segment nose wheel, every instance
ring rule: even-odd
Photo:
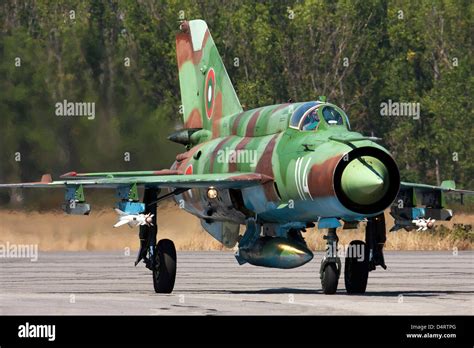
[[[321,275],[321,280],[322,290],[324,294],[335,294],[337,290],[340,271],[335,263],[328,263],[324,268]]]
[[[336,228],[329,228],[327,236],[324,236],[327,245],[326,248],[326,254],[323,259],[321,265],[320,272],[320,276],[323,294],[335,294],[337,290],[341,267],[341,263],[340,259],[337,255],[337,248],[338,238],[336,232]]]

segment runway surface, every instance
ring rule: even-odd
[[[178,252],[178,271],[174,294],[158,295],[153,292],[151,273],[142,265],[134,266],[134,255],[127,256],[122,252],[40,252],[36,263],[26,259],[0,258],[0,314],[77,314],[100,315],[104,314],[159,315],[343,315],[360,314],[364,315],[433,314],[443,315],[474,314],[474,251],[465,251],[456,255],[451,252],[386,252],[387,270],[379,269],[370,273],[368,289],[366,295],[349,295],[345,292],[343,275],[339,282],[339,289],[336,295],[322,295],[318,269],[323,253],[316,253],[314,258],[308,265],[292,270],[267,269],[248,265],[239,266],[230,252]]]

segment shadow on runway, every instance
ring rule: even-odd
[[[447,295],[459,295],[463,294],[468,295],[473,295],[474,291],[450,290],[410,290],[406,291],[380,291],[376,292],[372,291],[368,291],[364,294],[360,295],[350,295],[353,296],[371,296],[392,297],[397,297],[401,295],[409,297],[429,297]]]
[[[446,295],[459,295],[463,294],[468,295],[473,295],[474,291],[438,290],[419,290],[397,291],[372,291],[368,290],[365,294],[347,294],[345,289],[339,289],[336,294],[338,295],[357,296],[362,296],[397,297],[401,295],[409,297],[430,297]],[[305,289],[283,288],[277,288],[273,289],[251,290],[232,290],[226,291],[226,293],[237,294],[323,294],[322,289]]]
[[[322,290],[320,289],[305,289],[283,288],[274,288],[272,289],[250,290],[231,290],[227,291],[227,293],[236,294],[323,294]]]
[[[170,294],[155,294],[153,290],[148,291],[140,290],[141,291],[121,290],[105,290],[93,291],[89,290],[85,291],[75,291],[76,294],[126,294],[149,295],[163,295],[170,296],[182,294],[232,294],[237,295],[280,294],[304,294],[309,295],[314,294],[323,295],[322,289],[307,289],[285,288],[272,288],[270,289],[248,290],[202,289],[191,290],[189,289],[183,290],[175,289],[174,293]],[[451,295],[474,295],[474,291],[450,290],[430,290],[386,291],[372,291],[368,290],[365,294],[347,294],[344,288],[337,290],[336,295],[356,296],[367,297],[397,297],[401,295],[408,297],[435,297]],[[39,291],[36,293],[49,294],[62,294],[60,293],[70,294],[70,291]]]

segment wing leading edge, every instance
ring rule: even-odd
[[[474,195],[474,191],[460,189],[456,189],[454,181],[450,180],[442,182],[440,186],[436,186],[424,184],[404,182],[401,182],[401,189],[406,188],[404,189],[411,188],[417,191],[426,193],[432,191],[437,191],[445,193],[452,193],[463,194]]]
[[[177,174],[153,175],[149,173],[142,175],[136,175],[141,172],[132,172],[131,176],[126,174],[126,172],[116,172],[114,173],[92,173],[84,175],[68,176],[66,180],[52,181],[51,176],[47,174],[42,177],[41,181],[37,182],[9,184],[0,184],[0,188],[63,188],[69,186],[81,185],[85,188],[116,188],[126,185],[133,185],[160,188],[204,188],[212,186],[218,188],[241,188],[264,184],[274,179],[263,174],[253,173],[200,174],[193,174],[189,175]]]

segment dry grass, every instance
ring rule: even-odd
[[[113,224],[117,221],[117,214],[111,209],[106,211],[92,211],[89,216],[66,215],[61,211],[52,211],[44,213],[36,212],[29,213],[7,210],[0,211],[0,243],[31,244],[39,244],[39,248],[44,251],[57,250],[73,251],[86,250],[117,250],[127,248],[138,250],[138,228],[130,228],[126,226],[118,228],[113,228]],[[179,250],[222,250],[221,245],[202,229],[198,219],[182,211],[168,207],[158,209],[159,239],[168,238],[173,240]]]
[[[39,248],[44,251],[55,250],[75,251],[84,250],[118,250],[126,248],[136,250],[138,246],[138,228],[131,229],[127,227],[116,228],[112,227],[116,220],[116,214],[111,210],[106,211],[92,212],[90,216],[70,216],[58,211],[44,213],[34,212],[29,213],[6,210],[0,211],[0,243],[31,244],[39,244]],[[178,209],[170,204],[159,208],[159,238],[169,238],[174,241],[178,250],[224,250],[225,248],[202,229],[197,218]],[[472,243],[465,239],[454,239],[452,235],[440,235],[429,232],[410,232],[400,231],[395,233],[388,233],[386,246],[386,250],[451,250],[455,247],[461,250],[472,249]],[[313,250],[324,250],[323,232],[311,228],[305,235],[306,240]],[[362,223],[358,230],[345,230],[339,232],[340,243],[346,244],[355,239],[365,239]],[[474,215],[461,214],[454,217],[453,221],[444,223],[450,229],[454,223],[474,224]],[[387,226],[392,227],[393,221],[387,213]]]

